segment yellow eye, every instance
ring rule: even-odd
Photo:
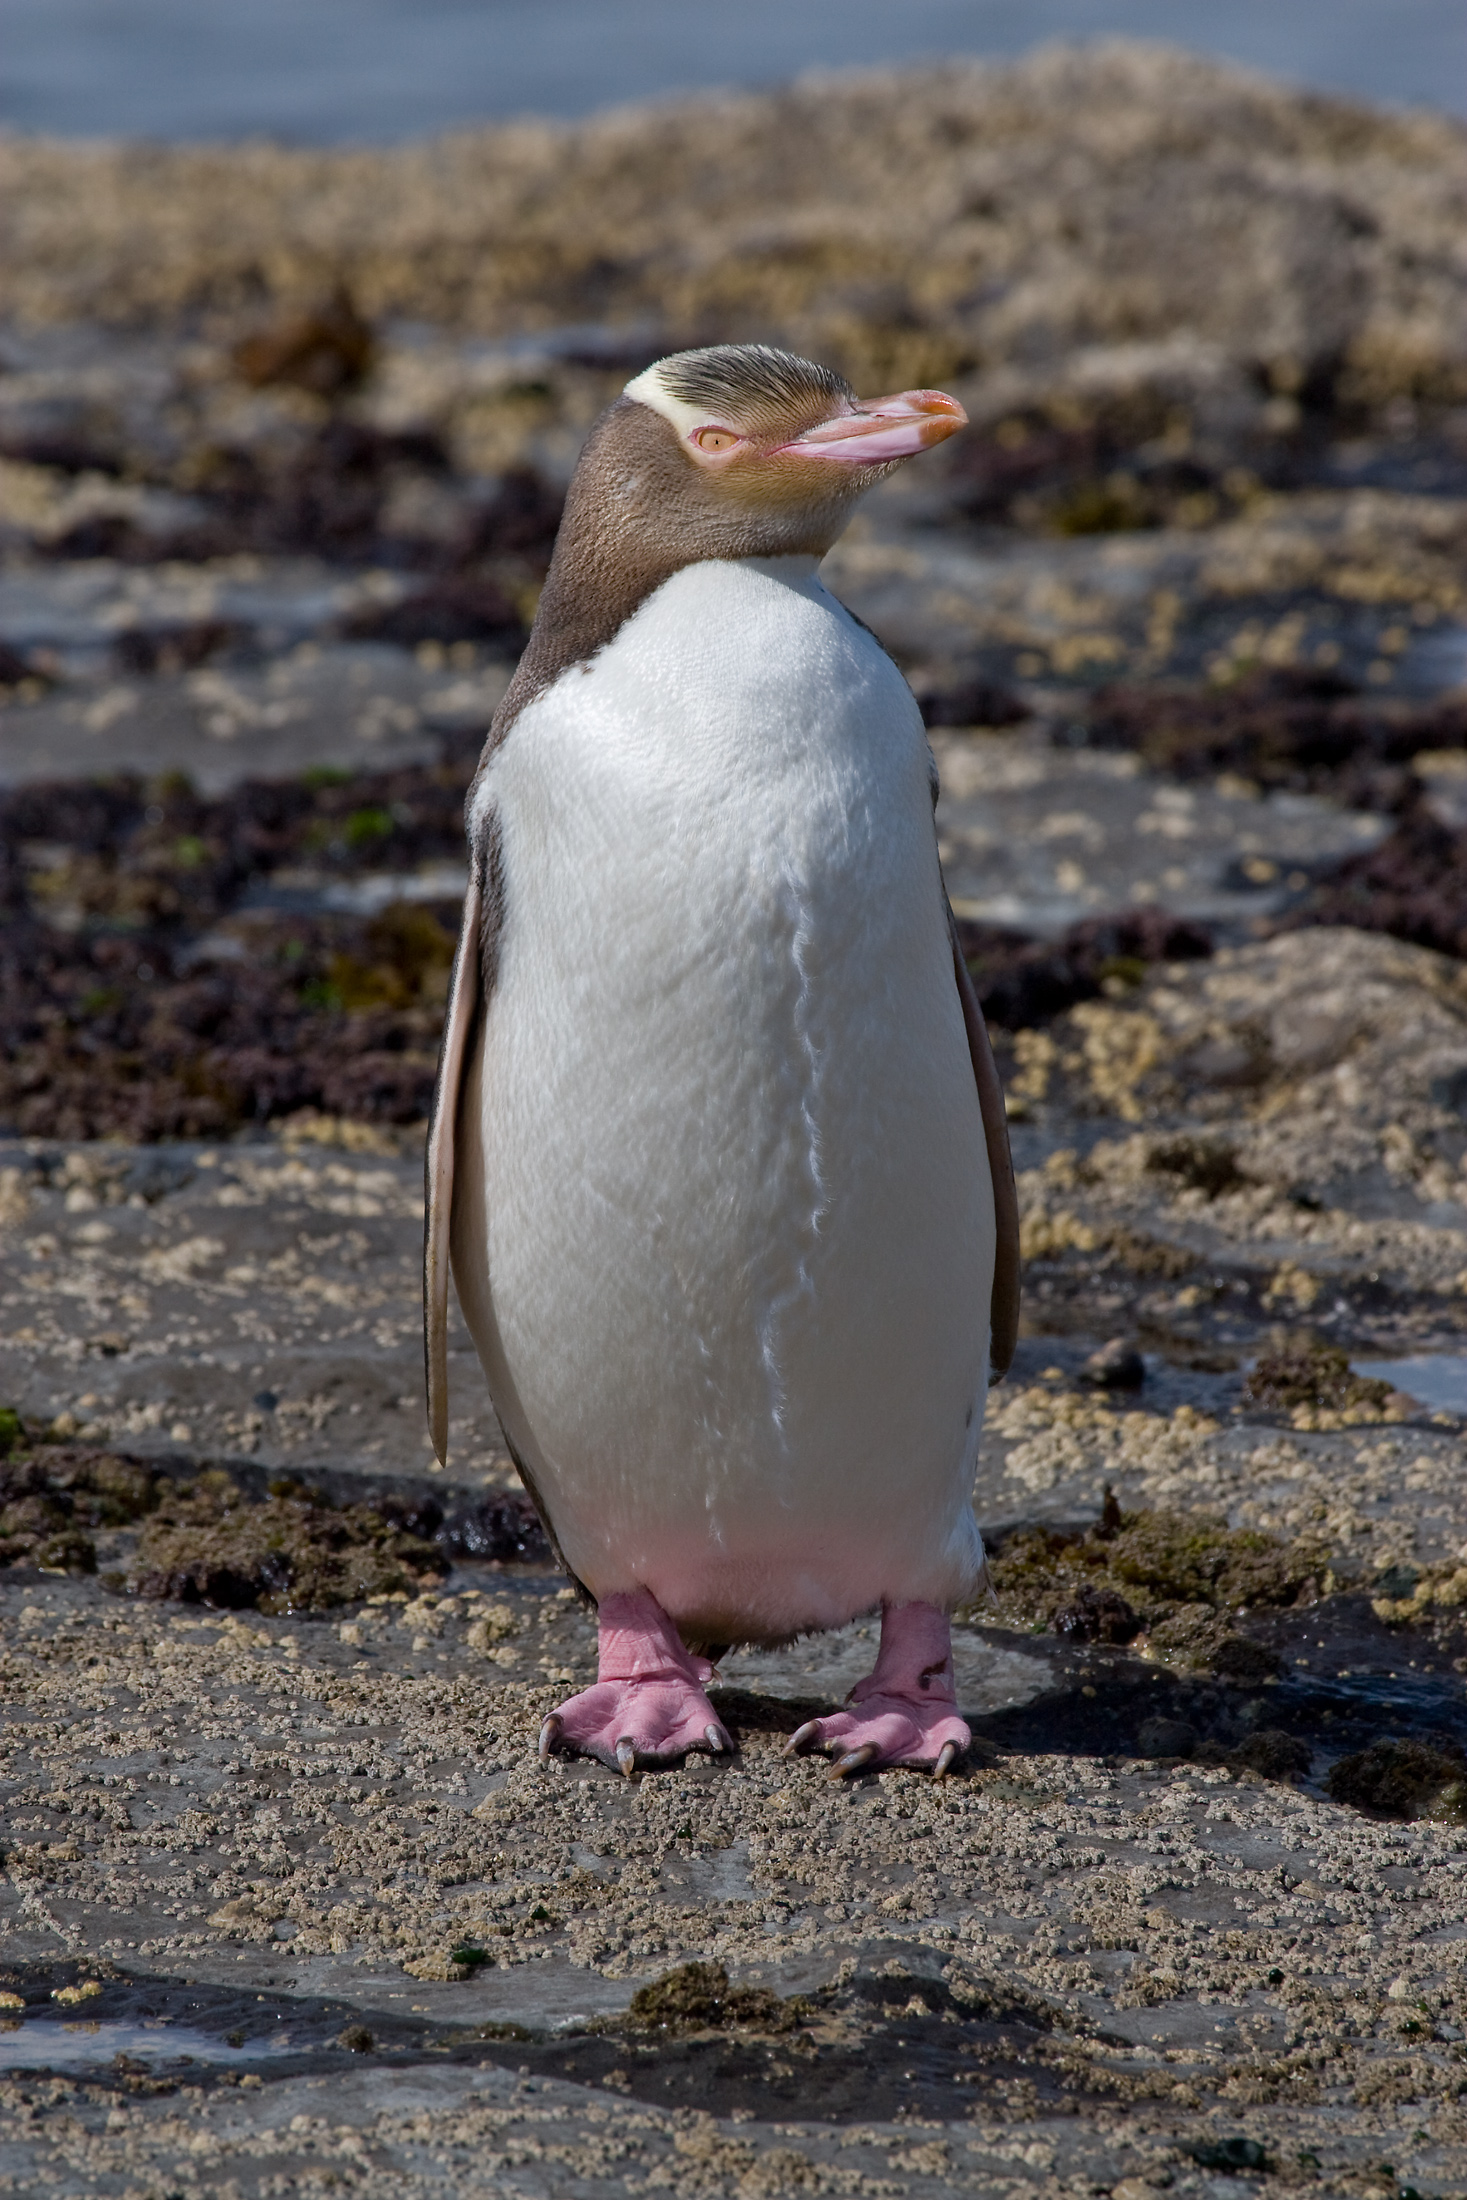
[[[730,449],[741,440],[733,431],[715,427],[706,427],[695,432],[691,439],[698,448],[706,452],[715,453]]]

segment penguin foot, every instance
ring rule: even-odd
[[[665,1764],[698,1749],[718,1756],[734,1747],[703,1690],[715,1672],[709,1661],[688,1653],[669,1618],[646,1591],[603,1598],[599,1610],[598,1681],[550,1713],[540,1730],[539,1753],[544,1762],[557,1750],[591,1756],[629,1778],[637,1768]]]
[[[957,1712],[948,1618],[935,1607],[923,1604],[883,1605],[881,1646],[874,1672],[851,1691],[847,1710],[807,1722],[792,1735],[785,1749],[789,1755],[819,1749],[832,1755],[831,1777],[848,1778],[868,1769],[900,1765],[928,1768],[940,1779],[969,1746],[972,1734]]]

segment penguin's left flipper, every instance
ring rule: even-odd
[[[832,1775],[843,1778],[865,1770],[900,1765],[926,1768],[941,1778],[971,1744],[971,1732],[957,1711],[948,1617],[934,1606],[918,1602],[883,1606],[881,1644],[874,1672],[851,1691],[848,1709],[807,1722],[792,1737],[786,1749],[792,1754],[820,1748],[833,1754]]]

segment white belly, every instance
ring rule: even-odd
[[[490,767],[483,794],[499,813],[505,894],[498,972],[464,1099],[453,1249],[455,1281],[507,1434],[533,1476],[570,1565],[596,1595],[643,1585],[692,1633],[753,1640],[841,1622],[885,1597],[951,1602],[971,1590],[983,1558],[970,1500],[985,1386],[995,1223],[983,1131],[945,927],[921,719],[895,667],[822,588],[808,559],[701,564],[674,575],[584,673],[573,671],[523,711]]]

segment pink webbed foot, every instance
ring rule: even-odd
[[[931,1605],[915,1603],[883,1606],[880,1650],[874,1672],[851,1691],[847,1710],[807,1722],[791,1738],[787,1748],[792,1754],[819,1747],[833,1754],[832,1777],[848,1777],[867,1769],[900,1764],[928,1768],[940,1779],[971,1743],[971,1732],[957,1710],[948,1618]]]
[[[565,1702],[542,1723],[538,1752],[544,1762],[559,1748],[594,1757],[629,1777],[638,1765],[660,1765],[696,1749],[720,1755],[734,1747],[703,1690],[715,1671],[708,1660],[688,1653],[671,1621],[648,1592],[608,1595],[599,1606],[598,1682]]]

